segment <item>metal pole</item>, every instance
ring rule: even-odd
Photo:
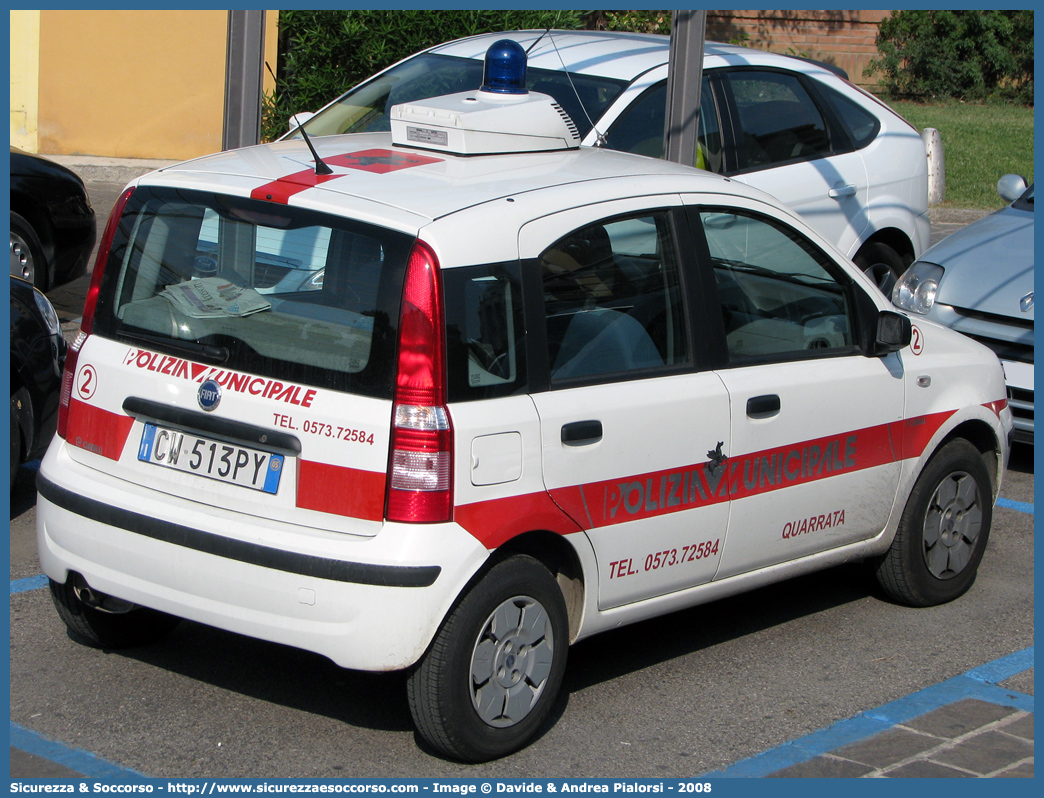
[[[703,58],[706,24],[706,11],[676,10],[672,12],[672,19],[664,135],[664,157],[668,160],[691,166],[696,165],[698,148],[698,128]]]
[[[222,149],[231,149],[260,143],[261,130],[261,104],[263,80],[263,56],[265,12],[260,10],[234,10],[228,12],[228,35],[227,39],[225,97],[222,144]]]

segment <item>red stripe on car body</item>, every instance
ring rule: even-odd
[[[70,401],[66,441],[78,447],[104,456],[113,460],[119,460],[134,422],[132,417],[107,411],[72,397]]]
[[[306,460],[298,458],[296,506],[303,509],[308,509],[331,514],[375,521],[383,521],[386,474]]]
[[[385,174],[403,169],[439,162],[444,159],[410,153],[396,152],[389,150],[373,149],[327,157],[324,161],[328,166]],[[251,191],[250,198],[282,204],[287,204],[291,197],[301,192],[338,178],[345,177],[347,173],[319,175],[312,169],[307,169],[278,178]]]

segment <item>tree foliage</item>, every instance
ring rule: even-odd
[[[1033,10],[905,10],[895,11],[880,23],[877,45],[882,58],[872,60],[865,71],[867,75],[882,74],[881,84],[892,98],[917,100],[952,99],[971,101],[1002,99],[1033,105]]]

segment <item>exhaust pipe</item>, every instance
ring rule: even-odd
[[[73,591],[79,601],[88,606],[99,611],[114,614],[125,614],[136,608],[135,604],[103,593],[92,588],[79,573],[70,573]]]

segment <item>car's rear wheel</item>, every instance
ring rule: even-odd
[[[408,679],[408,701],[418,732],[430,745],[447,755],[464,761],[477,762],[504,756],[522,747],[537,733],[550,712],[563,680],[568,644],[567,615],[562,592],[552,574],[541,564],[529,556],[514,556],[497,564],[470,590],[445,619],[430,648]]]
[[[868,276],[885,296],[890,298],[892,290],[905,269],[905,265],[903,259],[895,249],[890,246],[878,241],[866,243],[857,253],[853,259],[858,268]]]
[[[990,479],[979,451],[967,441],[958,439],[947,444],[934,455],[918,479],[910,496],[891,547],[877,567],[877,578],[884,590],[895,600],[913,606],[931,606],[951,601],[966,592],[973,583],[988,540],[992,518],[992,489]]]
[[[71,573],[65,584],[53,580],[48,581],[52,599],[58,613],[70,631],[95,647],[113,649],[131,648],[156,643],[170,633],[180,622],[179,618],[148,608],[128,606],[112,611],[89,605],[82,597],[88,588]]]
[[[46,290],[47,270],[42,245],[32,226],[20,215],[12,211],[10,215],[10,256],[11,274],[28,281],[41,290]]]

